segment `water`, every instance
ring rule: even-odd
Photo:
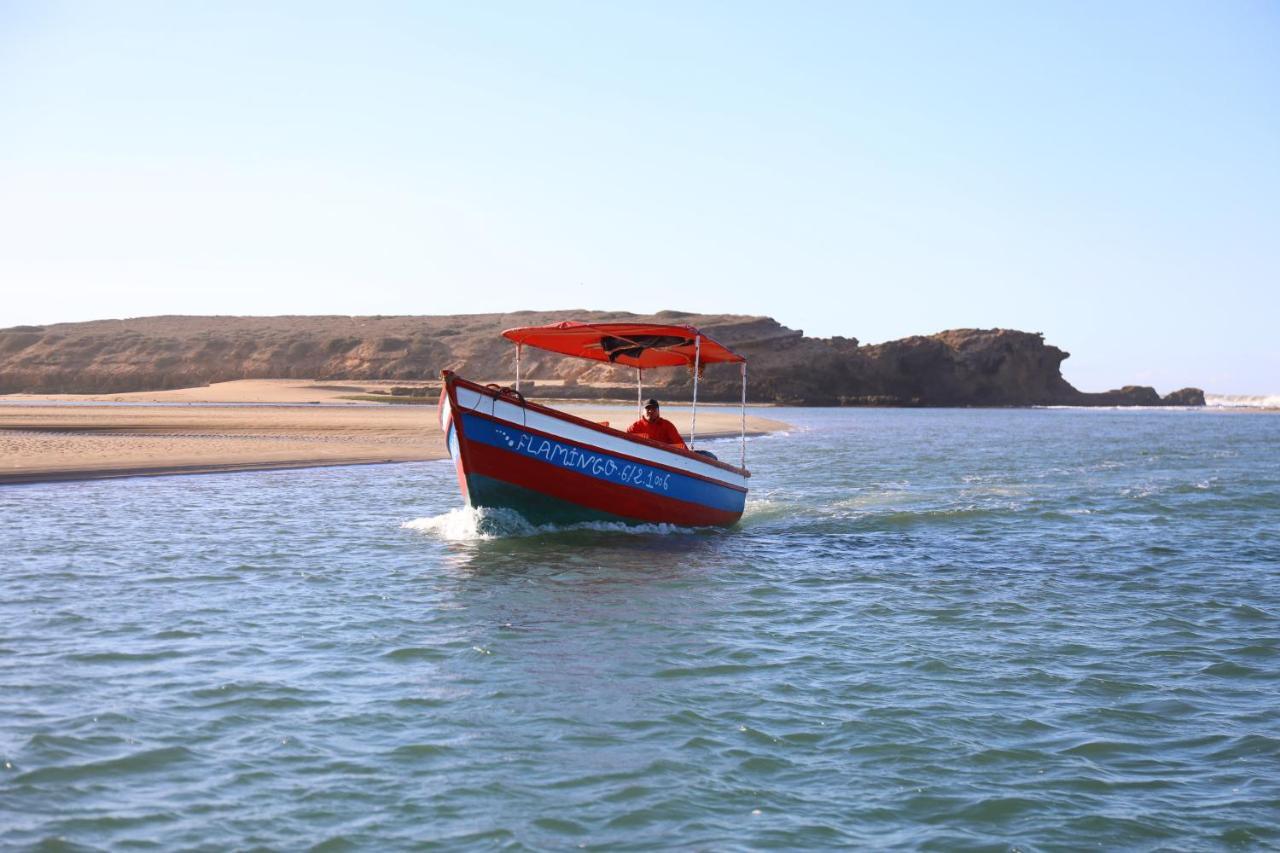
[[[63,849],[182,848],[395,849],[434,842],[453,849],[722,849],[857,847],[880,849],[1254,849],[1280,846],[1280,416],[1179,411],[776,410],[798,430],[749,442],[754,488],[743,524],[731,531],[532,530],[517,520],[463,513],[447,462],[0,488],[0,824],[4,847]]]

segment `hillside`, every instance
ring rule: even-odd
[[[443,368],[483,381],[509,381],[514,375],[514,348],[498,337],[502,328],[550,323],[569,317],[599,322],[646,321],[693,324],[749,358],[749,398],[752,402],[815,405],[1017,406],[1024,405],[1203,405],[1203,393],[1187,388],[1162,398],[1152,388],[1131,386],[1102,393],[1081,393],[1062,378],[1059,366],[1069,355],[1035,334],[1017,331],[960,329],[868,346],[850,338],[810,338],[767,317],[688,314],[671,310],[654,315],[586,311],[530,312],[442,316],[338,316],[218,317],[168,316],[0,329],[0,393],[107,393],[187,387],[237,379],[296,378],[327,380],[388,380],[414,386],[435,381]],[[631,397],[634,379],[631,370],[525,350],[522,375],[538,384],[539,396]],[[732,401],[740,397],[740,380],[735,366],[708,367],[699,391],[702,399]],[[687,398],[692,380],[689,370],[648,370],[645,385],[677,399]]]

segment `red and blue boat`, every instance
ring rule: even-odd
[[[744,510],[750,474],[745,465],[746,360],[690,325],[564,322],[555,325],[507,329],[502,335],[516,345],[516,381],[514,387],[478,384],[446,370],[438,412],[464,500],[473,507],[514,510],[532,524],[592,522],[663,523],[686,526],[729,526],[738,521]],[[526,399],[520,389],[520,356],[525,345],[569,356],[628,366],[636,371],[638,401],[643,397],[643,371],[650,368],[686,366],[693,371],[693,415],[687,450],[634,435]],[[743,381],[741,465],[731,465],[696,447],[697,388],[700,375],[707,364],[738,363]]]

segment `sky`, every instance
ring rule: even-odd
[[[767,315],[813,336],[845,335],[869,343],[963,327],[1025,329],[1072,353],[1063,374],[1082,391],[1145,383],[1164,393],[1190,384],[1223,395],[1280,393],[1280,5],[1269,0],[1073,2],[662,2],[80,2],[0,0],[0,327],[158,314],[450,314],[542,309],[676,310]]]

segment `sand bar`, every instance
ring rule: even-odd
[[[0,485],[7,484],[133,476],[418,461],[444,458],[447,454],[433,405],[352,404],[341,397],[361,393],[360,385],[322,384],[291,380],[251,380],[173,391],[91,396],[86,395],[0,396]],[[740,412],[730,408],[699,407],[699,436],[738,435]],[[625,428],[635,417],[635,406],[552,404],[582,417]],[[755,434],[787,429],[785,422],[749,416],[747,430]],[[687,434],[689,414],[674,408],[664,414]]]

